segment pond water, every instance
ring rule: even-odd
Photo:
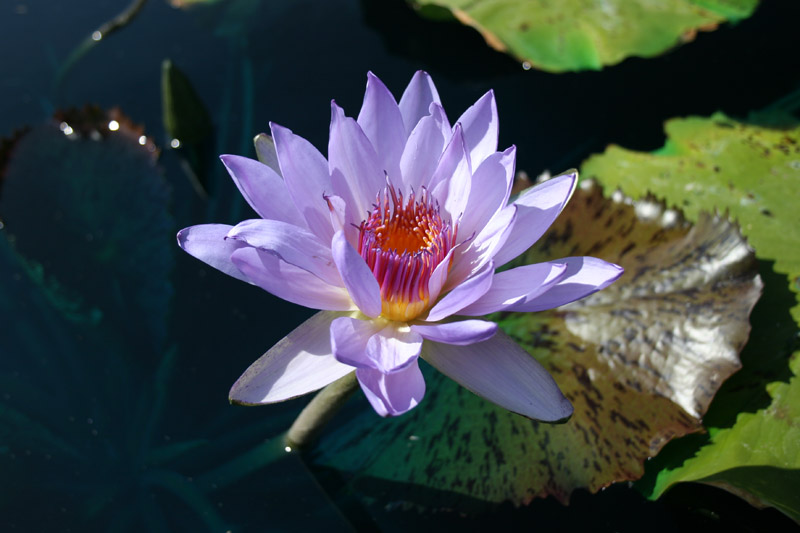
[[[735,117],[765,107],[797,89],[800,75],[794,24],[800,17],[800,4],[765,1],[753,17],[737,25],[698,35],[696,41],[653,59],[634,58],[599,72],[556,74],[524,69],[516,60],[489,49],[475,30],[420,19],[402,0],[231,0],[179,10],[164,0],[149,0],[129,23],[83,51],[75,52],[92,32],[129,6],[128,0],[91,1],[9,0],[0,7],[0,37],[4,45],[0,82],[0,136],[8,140],[24,128],[39,141],[17,148],[14,173],[64,164],[72,173],[68,183],[53,183],[45,172],[0,192],[0,219],[3,225],[0,354],[0,531],[292,531],[308,529],[386,531],[539,527],[543,530],[668,531],[691,524],[734,531],[793,525],[776,511],[758,511],[711,487],[680,487],[656,503],[622,485],[594,495],[578,491],[568,509],[548,499],[517,510],[506,504],[468,519],[458,512],[427,512],[391,499],[392,484],[375,481],[375,502],[346,491],[339,472],[314,468],[295,454],[261,465],[259,457],[276,455],[274,438],[287,428],[308,397],[260,409],[228,405],[228,388],[251,362],[312,313],[227,277],[180,252],[173,242],[178,228],[206,222],[234,223],[251,215],[215,156],[223,152],[253,156],[252,136],[268,129],[270,120],[288,127],[325,151],[332,98],[352,116],[359,110],[368,71],[374,71],[397,96],[417,69],[431,73],[448,113],[456,116],[490,88],[496,92],[501,123],[500,146],[517,145],[517,168],[533,176],[572,168],[610,143],[650,151],[664,144],[663,122],[670,117],[724,112]],[[58,112],[89,105],[118,109],[149,138],[143,145],[107,140],[76,154],[66,151],[51,119]],[[168,59],[184,73],[211,118],[211,134],[174,151],[162,117],[162,62]],[[94,119],[73,111],[70,123],[107,123],[113,116],[98,112]],[[369,408],[359,394],[354,409]],[[156,165],[150,146],[162,151]],[[0,163],[10,156],[0,145]]]

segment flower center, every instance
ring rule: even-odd
[[[429,304],[429,280],[434,270],[447,255],[454,244],[457,229],[441,218],[438,204],[423,187],[418,199],[412,191],[405,203],[402,194],[389,184],[377,197],[374,209],[359,227],[359,252],[372,271],[380,286],[382,302],[382,316],[390,320],[407,321],[416,317],[426,310]]]

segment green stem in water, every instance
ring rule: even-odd
[[[354,371],[346,376],[330,384],[319,392],[303,410],[286,433],[267,439],[245,453],[210,471],[197,477],[195,483],[204,493],[226,487],[254,472],[279,460],[289,452],[298,451],[311,445],[324,427],[343,405],[358,387]]]
[[[133,0],[127,8],[112,19],[103,24],[98,28],[77,47],[73,50],[57,72],[54,86],[56,92],[58,92],[64,80],[75,64],[87,53],[104,38],[119,29],[129,24],[145,5],[147,0]]]
[[[324,427],[356,390],[358,384],[354,371],[330,384],[320,391],[301,412],[288,431],[286,438],[286,446],[292,449],[303,449],[312,444]]]

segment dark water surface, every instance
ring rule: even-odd
[[[612,142],[643,151],[662,146],[664,119],[721,110],[736,117],[768,105],[800,88],[800,58],[796,28],[800,4],[786,0],[765,1],[751,20],[697,37],[695,42],[653,60],[631,59],[601,72],[555,75],[522,69],[516,61],[489,49],[472,29],[422,21],[401,0],[234,0],[187,11],[172,8],[163,0],[150,0],[131,24],[108,36],[65,70],[69,54],[95,29],[128,6],[128,0],[90,1],[8,0],[0,5],[0,136],[8,138],[27,125],[43,140],[26,146],[28,168],[69,167],[73,173],[64,189],[48,180],[46,171],[0,190],[0,219],[4,224],[0,263],[3,279],[0,312],[0,531],[163,531],[430,530],[502,528],[611,531],[674,530],[688,525],[745,532],[792,525],[775,511],[760,512],[711,487],[681,487],[653,504],[620,485],[593,496],[578,492],[570,509],[548,500],[520,510],[504,506],[468,521],[454,512],[424,513],[398,506],[376,507],[337,491],[337,473],[311,472],[295,454],[258,469],[248,451],[287,428],[307,399],[256,409],[228,406],[227,389],[254,359],[312,313],[211,270],[177,249],[173,236],[180,227],[207,222],[234,223],[251,215],[216,159],[218,153],[252,154],[252,137],[273,121],[292,129],[325,151],[331,98],[355,116],[361,103],[368,70],[374,71],[398,97],[415,70],[424,69],[433,75],[449,117],[454,118],[488,89],[496,91],[501,121],[500,144],[518,146],[518,167],[531,174],[568,169]],[[44,126],[57,110],[90,105],[119,108],[163,149],[158,168],[147,166],[146,157],[109,141],[66,166],[57,136]],[[186,74],[210,114],[215,130],[195,154],[207,170],[208,201],[198,196],[183,170],[190,153],[172,151],[162,122],[161,63],[168,57]],[[95,190],[92,186],[111,168],[120,177]]]

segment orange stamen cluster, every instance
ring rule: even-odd
[[[405,321],[411,320],[427,309],[429,302],[429,280],[433,272],[454,245],[457,230],[440,216],[438,204],[423,187],[418,199],[413,191],[404,204],[402,194],[388,183],[386,189],[378,195],[373,210],[359,228],[359,252],[372,271],[380,286],[382,302],[382,316],[390,320]]]

